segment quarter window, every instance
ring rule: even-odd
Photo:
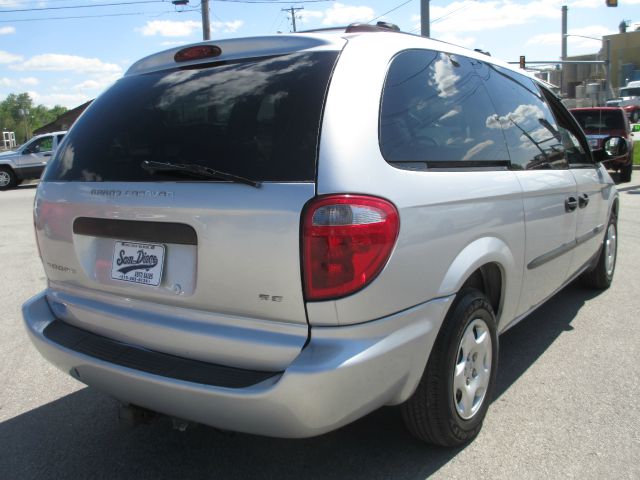
[[[379,135],[381,152],[387,161],[398,167],[418,169],[429,167],[443,167],[476,164],[481,166],[498,165],[508,165],[509,159],[504,137],[499,124],[491,125],[496,113],[485,88],[475,60],[452,54],[427,50],[407,50],[399,54],[392,60],[385,83],[381,107]]]
[[[502,129],[506,138],[513,169],[564,169],[568,167],[565,155],[566,148],[574,145],[564,131],[560,130],[554,117],[534,81],[527,77],[495,65],[483,64],[481,70],[497,113],[487,124],[491,128]]]

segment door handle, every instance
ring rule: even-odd
[[[566,212],[571,212],[575,210],[578,206],[578,201],[574,196],[570,196],[566,198],[565,203],[565,208]]]
[[[42,155],[45,157],[50,157],[53,155],[50,153],[46,153]]]
[[[580,208],[584,208],[588,205],[589,201],[589,197],[588,194],[584,193],[584,194],[579,195],[578,200],[579,206]]]

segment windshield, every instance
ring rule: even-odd
[[[585,132],[590,133],[605,133],[611,130],[625,130],[624,113],[622,110],[586,110],[580,111],[572,110],[571,112]]]
[[[316,155],[322,108],[331,72],[338,52],[294,53],[293,54],[158,72],[123,78],[94,102],[68,134],[45,176],[46,181],[194,181],[188,178],[177,178],[169,172],[151,172],[141,167],[144,161],[183,164],[195,164],[259,181],[310,181],[315,179]]]
[[[624,88],[620,88],[620,96],[623,97],[629,97],[640,96],[640,87],[628,87]]]

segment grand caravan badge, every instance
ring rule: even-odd
[[[165,248],[163,245],[138,243],[132,242],[116,241],[114,251],[112,262],[111,277],[112,279],[136,283],[152,286],[158,286],[161,280],[164,261]]]

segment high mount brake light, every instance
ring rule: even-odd
[[[375,197],[356,195],[331,195],[317,198],[308,204],[303,215],[303,226],[302,237],[305,298],[310,301],[335,299],[352,294],[368,285],[380,272],[386,264],[396,242],[399,230],[399,215],[394,205],[386,200]]]
[[[174,56],[174,60],[177,62],[181,62],[218,57],[222,52],[218,46],[212,45],[198,45],[196,46],[187,47],[178,51]]]

